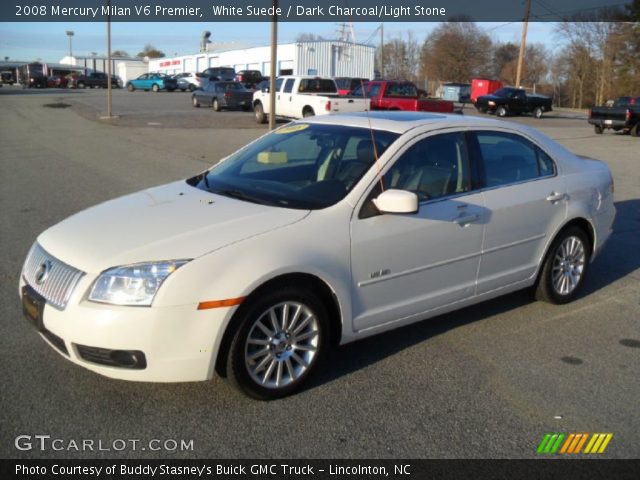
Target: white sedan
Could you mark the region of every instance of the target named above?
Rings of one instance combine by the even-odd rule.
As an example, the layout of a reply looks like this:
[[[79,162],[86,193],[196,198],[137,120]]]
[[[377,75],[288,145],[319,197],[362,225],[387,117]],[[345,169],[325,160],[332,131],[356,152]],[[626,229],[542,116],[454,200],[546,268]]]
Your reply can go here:
[[[33,323],[43,338],[68,360],[106,376],[127,380],[167,382],[209,380],[216,372],[231,379],[245,393],[260,400],[281,397],[298,390],[330,348],[531,286],[539,299],[561,304],[573,300],[584,283],[589,264],[609,237],[615,213],[612,176],[605,163],[576,156],[535,129],[496,120],[405,112],[365,112],[351,115],[323,116],[292,123],[265,135],[199,175],[109,201],[72,216],[42,233],[29,252],[20,279],[24,315]]]

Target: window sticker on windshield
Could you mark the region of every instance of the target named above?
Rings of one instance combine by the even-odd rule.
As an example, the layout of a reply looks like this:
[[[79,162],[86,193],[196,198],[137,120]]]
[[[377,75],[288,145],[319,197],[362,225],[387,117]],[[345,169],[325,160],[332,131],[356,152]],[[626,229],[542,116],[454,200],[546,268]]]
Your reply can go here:
[[[276,134],[287,134],[297,132],[305,129],[309,127],[311,125],[309,124],[296,124],[298,125],[294,125],[286,127],[281,128],[274,132]]]

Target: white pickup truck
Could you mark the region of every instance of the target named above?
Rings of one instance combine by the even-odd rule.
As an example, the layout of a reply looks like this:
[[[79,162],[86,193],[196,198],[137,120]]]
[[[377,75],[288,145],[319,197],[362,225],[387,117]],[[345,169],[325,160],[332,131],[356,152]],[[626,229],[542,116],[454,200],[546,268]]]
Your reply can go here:
[[[276,79],[276,116],[285,118],[298,119],[309,116],[364,111],[369,109],[370,100],[366,98],[339,96],[337,86],[334,80],[330,78],[307,76],[281,76]],[[253,96],[253,105],[256,121],[260,123],[265,123],[270,113],[269,90],[266,88],[255,92]]]

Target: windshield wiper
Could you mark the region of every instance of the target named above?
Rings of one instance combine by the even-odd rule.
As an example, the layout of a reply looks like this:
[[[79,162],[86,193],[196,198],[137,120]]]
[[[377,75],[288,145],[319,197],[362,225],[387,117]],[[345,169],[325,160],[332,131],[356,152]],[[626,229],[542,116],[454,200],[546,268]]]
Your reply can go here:
[[[213,193],[237,199],[253,203],[274,206],[282,206],[282,202],[279,202],[265,199],[250,195],[242,191],[234,189],[225,189],[221,190],[213,191]],[[286,202],[283,203],[286,205]]]

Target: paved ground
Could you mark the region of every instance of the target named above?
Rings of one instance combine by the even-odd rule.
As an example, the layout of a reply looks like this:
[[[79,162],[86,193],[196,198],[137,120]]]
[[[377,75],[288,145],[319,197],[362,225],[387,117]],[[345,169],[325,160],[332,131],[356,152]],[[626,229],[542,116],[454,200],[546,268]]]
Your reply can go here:
[[[333,353],[321,376],[302,394],[272,403],[255,402],[242,397],[219,378],[203,383],[177,384],[130,383],[106,379],[65,361],[42,341],[22,318],[16,289],[22,261],[39,232],[71,214],[109,198],[193,174],[267,130],[255,127],[250,113],[219,113],[190,107],[188,93],[114,92],[114,113],[122,115],[114,126],[95,120],[103,111],[105,91],[29,91],[1,88],[0,173],[1,240],[4,254],[0,259],[0,361],[3,383],[0,395],[0,458],[69,457],[254,457],[373,458],[530,457],[546,432],[614,432],[606,458],[640,456],[640,184],[638,139],[612,134],[595,136],[584,120],[563,112],[541,119],[515,119],[538,127],[574,151],[606,160],[614,173],[618,214],[613,237],[601,257],[593,265],[585,294],[573,304],[560,307],[534,302],[524,291],[347,346]],[[15,436],[42,434],[78,443],[89,438],[109,446],[117,439],[193,439],[194,451],[169,454],[147,451],[95,452],[16,451]],[[71,108],[48,108],[43,105],[65,103]]]

